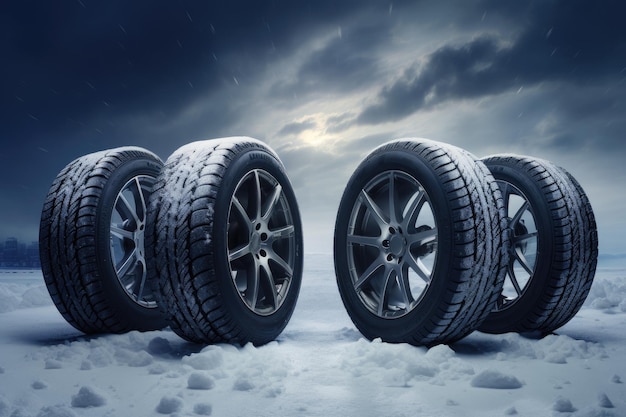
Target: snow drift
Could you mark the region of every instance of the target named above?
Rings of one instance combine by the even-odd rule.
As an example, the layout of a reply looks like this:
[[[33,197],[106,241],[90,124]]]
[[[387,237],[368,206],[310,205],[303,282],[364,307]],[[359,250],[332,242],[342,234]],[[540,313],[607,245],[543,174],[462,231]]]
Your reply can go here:
[[[344,310],[335,285],[331,255],[307,255],[301,294],[292,320],[277,340],[264,346],[194,345],[167,330],[88,337],[76,331],[60,317],[48,296],[39,271],[0,271],[0,417],[133,416],[226,416],[380,416],[618,416],[626,416],[626,268],[600,268],[586,304],[576,317],[556,334],[538,340],[515,334],[495,336],[476,332],[456,344],[424,348],[365,340],[355,329]]]

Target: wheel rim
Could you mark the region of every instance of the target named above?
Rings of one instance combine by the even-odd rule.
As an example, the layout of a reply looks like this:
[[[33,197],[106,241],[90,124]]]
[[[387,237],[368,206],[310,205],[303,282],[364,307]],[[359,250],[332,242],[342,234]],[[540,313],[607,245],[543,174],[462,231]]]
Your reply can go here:
[[[538,251],[538,232],[534,215],[528,199],[520,189],[507,181],[496,180],[503,196],[511,243],[509,250],[509,260],[503,290],[496,306],[496,310],[503,310],[512,306],[524,293],[534,276]]]
[[[247,173],[240,181],[236,187],[231,200],[229,212],[227,233],[229,266],[233,284],[246,307],[257,315],[265,316],[270,315],[278,310],[285,300],[292,282],[296,258],[296,232],[291,209],[281,184],[269,173],[259,168]]]
[[[402,171],[392,170],[381,173],[368,182],[360,192],[354,204],[349,220],[347,238],[348,267],[354,289],[363,305],[372,313],[381,318],[394,319],[406,315],[418,306],[431,283],[436,262],[438,235],[435,215],[428,195],[420,183],[412,176]]]
[[[118,194],[114,203],[110,226],[110,249],[112,262],[118,281],[131,300],[143,307],[153,308],[157,306],[153,293],[147,286],[146,281],[147,276],[144,243],[146,216],[146,203],[155,182],[155,178],[141,174],[129,180],[122,188]]]

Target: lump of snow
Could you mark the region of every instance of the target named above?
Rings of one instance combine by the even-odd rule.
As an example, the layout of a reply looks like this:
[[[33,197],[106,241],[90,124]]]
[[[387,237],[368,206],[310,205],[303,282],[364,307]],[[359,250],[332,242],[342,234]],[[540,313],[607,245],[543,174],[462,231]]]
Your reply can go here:
[[[153,363],[153,358],[148,352],[144,351],[140,351],[135,353],[136,354],[130,356],[128,362],[128,366],[135,367],[142,367],[147,366]]]
[[[267,398],[275,398],[282,394],[285,391],[284,386],[274,386],[269,388],[264,391],[263,396]]]
[[[157,407],[156,406],[156,411],[161,414],[171,414],[180,411],[183,407],[183,401],[180,397],[165,396],[161,398],[161,399]]]
[[[355,377],[367,377],[382,381],[387,386],[406,387],[412,378],[421,379],[430,378],[437,374],[439,369],[436,364],[426,358],[426,354],[417,354],[425,351],[423,349],[405,344],[397,344],[385,343],[377,339],[370,342],[360,338],[351,348],[355,354],[347,357],[343,360],[341,365],[343,369],[351,373]]]
[[[10,312],[16,309],[20,303],[19,296],[13,292],[11,286],[0,286],[0,313]]]
[[[60,405],[54,406],[46,406],[40,409],[40,410],[36,417],[76,417],[76,414],[69,409],[64,406]]]
[[[406,369],[409,375],[413,377],[432,377],[436,375],[438,371],[436,367],[430,364],[424,362],[420,363],[416,362],[407,364]]]
[[[38,287],[31,288],[25,291],[22,296],[22,300],[19,306],[23,308],[45,306],[51,304],[52,301],[47,290],[45,286],[36,286]]]
[[[61,369],[63,366],[61,362],[57,360],[48,358],[50,359],[48,359],[45,360],[45,369]]]
[[[197,403],[196,405],[195,403],[193,410],[195,414],[199,415],[208,416],[212,414],[212,408],[211,404],[207,403]]]
[[[193,372],[188,379],[188,388],[190,389],[205,390],[209,390],[214,388],[215,384],[214,380],[209,376],[199,372]]]
[[[554,411],[568,413],[574,412],[577,410],[576,409],[568,398],[559,397],[555,402],[552,407]]]
[[[118,349],[115,354],[116,359],[120,365],[127,365],[131,367],[142,367],[147,366],[153,363],[153,357],[148,352],[144,351],[140,351],[136,352],[125,349]]]
[[[405,387],[409,387],[408,381],[410,380],[410,376],[408,375],[406,371],[399,369],[390,369],[382,373],[381,377],[383,385],[389,387],[398,387],[402,388]]]
[[[438,345],[429,349],[426,353],[426,358],[435,363],[440,364],[446,361],[455,356],[455,352],[447,345]]]
[[[233,390],[238,391],[250,391],[254,389],[255,387],[252,381],[246,378],[240,377],[235,382],[233,386]]]
[[[618,375],[614,375],[612,378],[612,382],[615,383],[621,384],[622,382],[621,377]]]
[[[148,369],[149,374],[154,375],[160,375],[166,373],[169,369],[164,365],[160,363],[157,363],[153,365]]]
[[[91,387],[83,386],[76,395],[72,396],[71,405],[76,408],[80,408],[97,407],[102,406],[106,404],[106,398],[101,394]]]
[[[544,360],[547,362],[557,364],[566,364],[567,360],[565,354],[561,352],[551,352],[547,354],[546,355]]]
[[[92,363],[88,360],[84,360],[81,362],[80,369],[81,370],[91,370],[93,367]]]
[[[515,407],[511,407],[506,410],[505,411],[505,415],[517,415],[518,413],[517,409]]]
[[[47,384],[43,381],[39,380],[35,380],[31,385],[32,388],[38,390],[47,388]]]
[[[172,348],[170,343],[167,339],[160,337],[154,337],[148,344],[147,351],[153,355],[163,355],[172,353]]]
[[[0,367],[0,374],[3,374],[5,371],[6,370],[2,367]]]
[[[626,278],[622,277],[608,280],[597,280],[595,281],[584,304],[594,309],[603,310],[610,310],[618,306],[620,310],[624,311],[624,295],[626,292]]]
[[[89,353],[86,359],[94,365],[98,367],[105,367],[113,363],[113,358],[110,352],[103,346],[97,346],[92,348]]]
[[[600,407],[605,408],[614,408],[614,404],[612,402],[605,393],[601,393],[598,398],[598,403]]]
[[[512,375],[506,375],[500,372],[493,370],[484,370],[473,378],[471,381],[471,386],[479,388],[502,389],[517,389],[522,387],[522,382]]]
[[[197,370],[210,370],[215,369],[222,365],[223,361],[223,353],[220,347],[211,345],[196,354],[189,355],[182,358],[182,363],[188,365]]]

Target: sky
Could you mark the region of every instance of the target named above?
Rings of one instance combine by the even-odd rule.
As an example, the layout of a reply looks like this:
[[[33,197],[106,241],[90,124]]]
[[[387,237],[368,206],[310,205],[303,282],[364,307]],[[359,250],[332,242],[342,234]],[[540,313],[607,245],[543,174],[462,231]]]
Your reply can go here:
[[[70,160],[103,149],[129,145],[144,146],[165,160],[176,148],[195,140],[244,135],[261,139],[278,152],[296,192],[304,227],[305,251],[330,253],[336,211],[346,183],[357,165],[373,148],[389,140],[405,137],[423,137],[462,146],[480,158],[495,153],[510,152],[548,159],[567,169],[577,178],[590,198],[598,224],[601,254],[626,254],[623,237],[626,233],[625,198],[626,116],[626,3],[620,1],[543,0],[387,1],[366,0],[264,1],[200,1],[178,0],[127,1],[66,0],[62,2],[7,0],[0,7],[0,191],[0,240],[10,236],[36,242],[42,203],[55,176]]]

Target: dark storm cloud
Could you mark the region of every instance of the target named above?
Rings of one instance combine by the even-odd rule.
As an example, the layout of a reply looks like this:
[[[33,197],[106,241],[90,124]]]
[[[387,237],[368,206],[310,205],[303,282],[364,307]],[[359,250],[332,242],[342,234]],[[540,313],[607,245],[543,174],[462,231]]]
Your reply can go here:
[[[232,2],[153,1],[141,2],[75,0],[62,2],[13,2],[0,13],[0,24],[3,36],[3,63],[1,75],[4,85],[1,100],[2,108],[11,112],[4,114],[13,133],[32,128],[33,120],[37,120],[43,129],[64,127],[71,120],[83,121],[94,115],[114,117],[131,111],[161,113],[170,118],[182,109],[185,104],[211,93],[236,79],[253,82],[268,62],[297,48],[300,41],[322,25],[334,26],[355,7],[355,2],[318,1],[311,3],[278,1]]]
[[[595,85],[612,80],[624,79],[623,70],[626,66],[626,32],[623,28],[623,18],[626,8],[625,4],[615,1],[592,3],[580,0],[579,1],[538,2],[517,18],[528,23],[510,45],[494,35],[483,35],[460,45],[445,45],[431,54],[423,64],[415,64],[406,70],[400,79],[382,89],[376,102],[363,110],[356,121],[365,124],[373,124],[401,119],[422,109],[427,109],[445,102],[458,99],[469,99],[497,94],[509,90],[532,86],[542,82],[559,82],[579,86]]]
[[[272,88],[272,95],[290,97],[295,95],[300,96],[322,92],[327,93],[331,91],[335,94],[344,94],[377,81],[379,69],[378,62],[378,53],[381,46],[389,42],[390,38],[390,21],[384,18],[373,22],[367,21],[362,24],[351,24],[334,28],[334,35],[328,43],[318,50],[312,52],[299,69],[294,80],[286,83],[282,82],[275,84]]]

